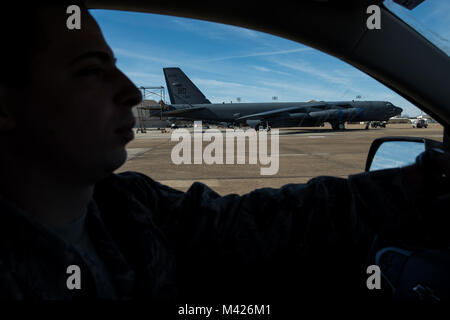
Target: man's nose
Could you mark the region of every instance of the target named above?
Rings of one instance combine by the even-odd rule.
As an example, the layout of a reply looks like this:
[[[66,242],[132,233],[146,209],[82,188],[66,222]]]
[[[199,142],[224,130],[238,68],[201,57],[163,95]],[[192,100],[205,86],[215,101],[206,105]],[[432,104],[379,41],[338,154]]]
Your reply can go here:
[[[120,93],[116,97],[116,101],[115,101],[118,105],[127,107],[131,108],[139,104],[142,100],[142,95],[140,91],[134,84],[123,72],[119,70],[120,76],[122,81]]]

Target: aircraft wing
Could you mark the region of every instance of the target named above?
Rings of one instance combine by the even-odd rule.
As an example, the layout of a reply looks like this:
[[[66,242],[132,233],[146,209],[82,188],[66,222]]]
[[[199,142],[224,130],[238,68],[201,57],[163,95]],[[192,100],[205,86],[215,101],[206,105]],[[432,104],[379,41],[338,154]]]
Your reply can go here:
[[[321,103],[317,104],[311,104],[292,107],[288,107],[279,109],[276,109],[264,112],[252,114],[240,117],[240,118],[236,119],[238,120],[264,119],[271,118],[281,116],[281,115],[293,112],[306,112],[310,108],[321,108],[321,107],[325,108],[329,106],[325,103]]]
[[[163,115],[166,116],[178,116],[187,114],[193,112],[205,109],[205,107],[201,106],[203,107],[195,107],[179,109],[163,112]]]
[[[284,114],[296,113],[305,112],[305,113],[309,112],[311,108],[318,109],[328,110],[329,109],[334,109],[338,107],[344,108],[347,107],[352,107],[346,103],[342,104],[330,104],[323,102],[319,102],[321,103],[316,103],[298,106],[282,108],[254,114],[252,114],[238,118],[237,120],[265,119],[277,117],[281,116]],[[318,110],[313,110],[316,111]]]

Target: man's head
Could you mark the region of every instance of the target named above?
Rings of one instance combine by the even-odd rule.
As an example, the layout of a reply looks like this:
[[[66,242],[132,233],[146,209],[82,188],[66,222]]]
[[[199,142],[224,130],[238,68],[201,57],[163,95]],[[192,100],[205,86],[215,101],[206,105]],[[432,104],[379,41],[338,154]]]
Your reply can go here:
[[[68,30],[66,23],[71,14],[66,13],[67,4],[54,6],[50,5],[19,11],[24,13],[21,20],[10,18],[2,21],[2,26],[8,20],[9,28],[0,30],[0,34],[8,33],[2,50],[7,50],[0,58],[0,65],[4,71],[0,77],[0,146],[2,152],[15,161],[43,168],[60,176],[79,179],[80,181],[93,183],[116,169],[126,161],[125,143],[130,142],[134,118],[130,109],[141,101],[141,94],[134,84],[116,67],[113,53],[105,41],[97,24],[85,7],[81,6],[81,29]],[[19,14],[15,12],[11,15],[17,18]]]

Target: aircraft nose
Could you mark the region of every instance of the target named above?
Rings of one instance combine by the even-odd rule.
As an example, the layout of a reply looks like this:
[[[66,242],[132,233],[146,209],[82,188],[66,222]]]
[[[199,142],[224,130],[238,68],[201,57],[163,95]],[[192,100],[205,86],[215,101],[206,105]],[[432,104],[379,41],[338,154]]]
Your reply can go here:
[[[399,107],[395,106],[394,109],[395,114],[398,115],[402,113],[403,109]]]

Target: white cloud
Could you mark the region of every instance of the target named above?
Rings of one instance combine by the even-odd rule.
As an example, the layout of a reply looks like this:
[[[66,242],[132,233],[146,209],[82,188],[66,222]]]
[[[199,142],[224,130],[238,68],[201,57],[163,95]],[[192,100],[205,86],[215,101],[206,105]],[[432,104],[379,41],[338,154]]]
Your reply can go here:
[[[283,54],[294,53],[304,51],[314,50],[311,48],[296,48],[298,49],[279,50],[275,51],[257,52],[248,53],[246,54],[229,56],[219,57],[214,58],[205,60],[205,62],[220,61],[233,59],[242,58],[254,57],[271,56]]]
[[[254,69],[259,71],[266,72],[271,72],[272,70],[265,67],[259,66],[252,66]]]
[[[345,86],[349,86],[351,83],[349,79],[342,74],[338,75],[334,75],[330,70],[325,71],[314,66],[308,62],[296,58],[296,61],[276,60],[271,61],[283,67],[311,75],[316,78],[331,83]]]

